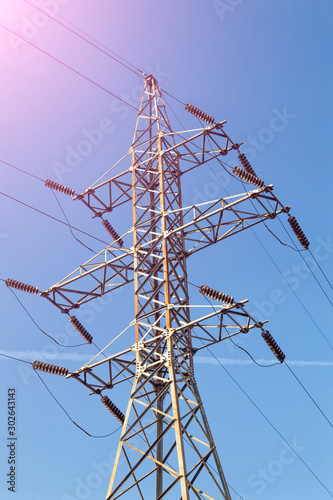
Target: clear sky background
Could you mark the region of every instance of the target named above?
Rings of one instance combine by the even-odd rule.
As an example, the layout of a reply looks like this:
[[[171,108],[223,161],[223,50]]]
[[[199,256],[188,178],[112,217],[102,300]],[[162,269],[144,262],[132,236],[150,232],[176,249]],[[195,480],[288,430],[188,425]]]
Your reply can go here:
[[[268,329],[285,353],[287,362],[319,407],[314,404],[285,365],[261,368],[253,363],[246,353],[226,342],[213,347],[212,352],[202,351],[195,361],[196,377],[233,500],[271,500],[318,499],[327,500],[333,496],[332,460],[333,438],[332,370],[333,366],[332,289],[318,267],[319,263],[329,281],[333,278],[332,177],[331,163],[332,111],[332,1],[198,0],[140,1],[72,0],[32,1],[0,0],[0,159],[43,179],[52,179],[82,192],[130,149],[137,112],[30,44],[33,44],[137,108],[143,88],[143,80],[36,9],[43,3],[83,31],[158,80],[162,88],[184,102],[191,102],[220,121],[227,120],[225,129],[235,142],[245,141],[243,148],[258,176],[274,186],[274,192],[284,205],[289,205],[308,239],[315,262],[308,251],[301,254],[279,243],[263,226],[247,231],[194,256],[188,263],[189,279],[197,285],[206,284],[240,299],[249,298],[248,311],[258,320],[269,319]],[[27,363],[0,358],[0,496],[7,500],[99,500],[105,497],[110,470],[119,437],[118,422],[86,388],[72,380],[42,373],[42,378],[73,420],[93,435],[115,434],[102,440],[89,437],[71,423]],[[75,240],[67,227],[0,194],[1,279],[12,278],[46,290],[90,258],[92,254]],[[0,352],[31,362],[37,359],[67,367],[71,372],[79,368],[97,352],[93,346],[60,348],[37,329],[5,284],[0,282],[1,325]],[[132,320],[134,312],[132,284],[87,305],[75,314],[102,348]],[[2,192],[64,221],[63,215],[52,193],[41,182],[0,162]],[[228,177],[218,164],[184,176],[183,193],[187,206],[243,191],[242,185]],[[69,328],[67,318],[42,297],[16,292],[19,298],[41,328],[66,345],[80,344],[82,339]],[[7,390],[16,388],[17,440],[16,494],[8,491]],[[83,205],[59,194],[58,198],[71,224],[108,242],[107,234]],[[267,363],[276,361],[258,332],[236,340],[257,360]],[[175,99],[165,96],[172,128],[191,128],[199,124]],[[118,217],[115,211],[109,219],[119,233],[131,227],[130,212]],[[291,242],[277,219],[268,226],[285,243]],[[123,391],[109,395],[124,412],[129,392]],[[76,232],[76,236],[97,252],[104,244]],[[195,287],[190,288],[191,303],[205,303]],[[92,142],[92,131],[102,130],[98,144]],[[130,332],[123,345],[130,346],[135,341]],[[238,383],[239,387],[216,361],[216,357]],[[26,43],[3,27],[32,42]],[[301,458],[293,455],[287,441]],[[313,277],[301,256],[313,270]]]

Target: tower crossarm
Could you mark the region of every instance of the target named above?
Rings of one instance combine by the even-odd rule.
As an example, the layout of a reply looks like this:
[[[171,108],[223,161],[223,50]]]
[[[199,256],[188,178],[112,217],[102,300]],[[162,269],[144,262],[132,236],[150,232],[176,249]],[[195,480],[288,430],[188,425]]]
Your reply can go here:
[[[262,222],[273,219],[279,214],[289,212],[290,208],[281,204],[272,191],[272,186],[265,187],[234,196],[200,204],[189,207],[177,209],[169,213],[170,216],[181,213],[184,223],[175,227],[170,225],[169,230],[166,236],[176,241],[180,237],[184,238],[186,249],[186,254],[189,255],[229,237]]]
[[[182,174],[209,161],[226,155],[231,151],[239,148],[240,144],[234,143],[224,131],[222,125],[226,122],[224,121],[211,126],[198,129],[178,132],[163,133],[163,151],[158,153],[157,151],[150,151],[149,159],[143,154],[136,168],[146,169],[153,160],[160,154],[170,159],[178,158],[183,160],[184,168],[181,173]],[[131,166],[124,171],[116,175],[101,182],[97,182],[80,194],[76,195],[73,199],[82,201],[93,213],[93,217],[101,217],[106,213],[112,212],[116,208],[132,200],[132,191]],[[144,152],[146,143],[142,141],[140,146]],[[183,139],[183,135],[193,133],[190,137]],[[150,146],[151,138],[147,142],[147,146]],[[126,158],[131,151],[121,159]],[[178,140],[177,144],[174,143]]]
[[[184,331],[191,331],[191,337],[193,353],[212,345],[231,338],[241,333],[246,334],[251,330],[257,328],[262,329],[263,325],[269,321],[257,322],[246,310],[244,305],[249,301],[245,300],[231,304],[215,305],[212,312],[212,306],[190,306],[191,310],[192,317],[195,311],[204,309],[210,311],[206,314],[202,315],[186,324],[174,329],[174,335],[177,336]]]
[[[45,291],[41,292],[41,296],[45,297],[63,312],[67,314],[70,310],[79,308],[82,305],[92,300],[121,287],[133,281],[133,249],[117,248],[113,245],[110,245],[91,259],[82,265],[61,281],[57,283]]]
[[[123,172],[91,187],[87,189],[81,194],[76,195],[73,199],[77,199],[83,202],[93,213],[93,217],[102,217],[103,214],[111,212],[116,208],[127,202],[132,200],[132,192],[131,167]]]
[[[210,126],[195,130],[188,130],[180,132],[172,132],[163,134],[164,144],[162,155],[177,157],[181,162],[181,172],[183,174],[205,163],[226,156],[231,150],[238,150],[243,143],[237,143],[233,142],[223,129],[224,121]],[[168,136],[172,136],[174,144],[168,147]],[[192,134],[190,137],[184,138],[184,134]]]

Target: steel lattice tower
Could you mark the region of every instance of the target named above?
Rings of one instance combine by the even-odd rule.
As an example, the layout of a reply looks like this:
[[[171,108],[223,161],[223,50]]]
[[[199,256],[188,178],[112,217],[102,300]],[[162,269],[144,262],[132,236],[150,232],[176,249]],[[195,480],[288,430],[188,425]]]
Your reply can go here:
[[[243,306],[248,300],[236,301],[226,294],[210,294],[221,302],[212,310],[211,306],[191,307],[189,299],[186,261],[192,254],[261,222],[274,218],[280,213],[290,211],[273,195],[272,186],[265,186],[237,195],[188,207],[182,207],[181,177],[186,173],[203,164],[221,159],[232,150],[238,150],[240,145],[232,141],[222,128],[225,122],[217,123],[190,132],[188,138],[171,130],[160,89],[154,76],[147,76],[132,145],[126,158],[131,158],[130,165],[125,171],[93,186],[74,198],[79,199],[98,217],[103,218],[103,224],[116,241],[64,279],[41,294],[67,314],[84,303],[134,281],[135,318],[129,326],[135,330],[134,342],[123,351],[104,358],[100,354],[77,371],[68,375],[88,387],[92,393],[102,395],[102,401],[123,424],[115,462],[106,499],[143,499],[231,499],[213,438],[194,376],[193,357],[198,350],[254,328],[262,329],[263,325],[249,315]],[[123,203],[133,203],[133,227],[121,238],[104,217]],[[123,381],[130,381],[132,385],[126,413],[122,413],[106,396]],[[76,318],[70,315],[71,321],[75,324]]]

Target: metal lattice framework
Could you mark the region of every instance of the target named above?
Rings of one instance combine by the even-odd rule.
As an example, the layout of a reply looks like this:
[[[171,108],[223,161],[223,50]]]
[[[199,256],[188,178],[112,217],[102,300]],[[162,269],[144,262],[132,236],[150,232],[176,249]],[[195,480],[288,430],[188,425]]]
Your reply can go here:
[[[219,159],[238,147],[223,130],[224,121],[197,130],[178,133],[171,130],[161,92],[154,77],[149,75],[146,80],[132,146],[124,159],[131,163],[122,173],[96,184],[75,198],[81,200],[93,213],[94,217],[103,217],[125,203],[133,203],[133,226],[123,237],[125,246],[113,243],[61,281],[41,294],[66,313],[93,299],[134,281],[134,300],[135,316],[130,326],[135,332],[134,342],[122,352],[102,358],[101,353],[77,371],[69,375],[90,389],[92,393],[101,395],[129,380],[132,386],[110,483],[106,499],[143,499],[231,499],[230,495],[194,376],[193,357],[198,350],[254,328],[262,329],[263,323],[258,323],[245,310],[245,301],[220,304],[213,309],[209,306],[190,306],[186,262],[192,254],[248,228],[289,211],[274,195],[271,185],[237,195],[187,207],[182,206],[181,178],[184,174],[201,165]],[[155,494],[152,489],[152,477],[155,477]]]

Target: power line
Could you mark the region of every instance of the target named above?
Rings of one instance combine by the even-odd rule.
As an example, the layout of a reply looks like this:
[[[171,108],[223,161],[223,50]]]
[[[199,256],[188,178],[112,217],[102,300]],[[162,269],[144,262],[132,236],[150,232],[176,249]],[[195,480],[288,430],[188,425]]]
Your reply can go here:
[[[220,361],[213,353],[210,348],[207,347],[207,349],[217,362],[242,392],[264,418],[275,431],[283,441],[287,445],[303,464],[313,476],[321,485],[325,489],[329,495],[333,498],[333,495],[318,477],[313,471],[301,457],[293,448],[283,436],[280,432],[254,401],[241,386],[231,374],[223,365]]]
[[[99,47],[75,31],[48,14],[42,9],[32,3],[28,0],[24,0],[25,2],[41,12],[45,14],[55,22],[62,26],[66,29],[80,38],[106,55],[112,59],[137,75],[141,77],[141,76],[138,72],[144,75],[143,71],[139,69],[134,67],[135,70],[131,68],[126,64],[120,61],[109,53]],[[94,39],[97,43],[101,43],[95,39],[64,18],[58,14],[56,14],[60,17],[90,38]],[[36,1],[55,14],[47,5],[43,4],[37,0]],[[112,51],[106,47],[109,52],[113,52],[118,58],[119,56]],[[130,64],[133,66],[131,63],[127,63]]]
[[[43,182],[44,182],[44,180],[37,176],[27,171],[17,167],[12,164],[9,163],[5,161],[0,159],[0,162],[7,165],[8,166],[19,171],[28,175],[34,178]]]
[[[80,240],[75,236],[72,230],[72,226],[70,224],[67,216],[59,200],[54,191],[50,186],[49,188],[50,190],[54,196],[66,220],[67,224],[74,239],[83,246],[92,252],[96,254],[98,252],[96,252],[86,245]],[[45,180],[23,169],[17,167],[12,164],[11,164],[0,159],[0,162],[5,164],[10,167],[17,170],[42,182],[45,184]]]
[[[284,363],[297,381],[315,405],[317,408],[327,421],[332,428],[333,426],[333,425],[323,411],[319,406],[293,371],[289,366],[285,360]],[[259,363],[256,362],[256,361],[247,350],[235,343],[233,339],[230,337],[231,342],[237,347],[242,350],[251,358],[254,363],[261,367],[269,367],[277,365],[280,365],[280,362],[269,365],[263,365]],[[214,310],[216,313],[216,309],[209,298],[205,295],[204,296],[204,297],[208,302]],[[198,288],[201,288],[192,283],[188,282],[192,285]]]
[[[16,202],[25,206],[58,222],[75,230],[100,242],[101,242],[106,245],[110,244],[106,242],[105,241],[86,232],[61,220],[43,211],[36,208],[17,199],[9,195],[2,192],[0,192],[0,195],[2,195]]]
[[[333,424],[331,422],[316,402],[296,375],[287,363],[285,360],[284,363],[297,381],[309,397],[320,412],[327,421],[332,428],[333,428]]]
[[[324,294],[331,305],[333,306],[333,302],[332,302],[321,284],[306,260],[303,255],[303,251],[296,247],[295,243],[289,232],[279,217],[278,219],[279,221],[282,226],[290,239],[293,243],[295,247],[295,250],[299,253],[307,267]],[[333,290],[333,289],[332,285],[327,277],[319,264],[310,250],[311,249],[308,249],[314,261],[315,261],[319,268],[325,279],[328,283],[332,290]]]
[[[309,250],[309,251],[312,257],[316,263],[324,277],[327,282],[332,290],[333,290],[333,287],[331,283],[320,265],[317,260],[312,253],[310,249]]]
[[[79,347],[87,344],[85,343],[79,344],[71,346],[65,345],[60,343],[53,337],[42,329],[37,323],[27,309],[23,304],[12,288],[8,287],[8,289],[12,292],[16,299],[24,310],[31,320],[35,325],[41,332],[52,340],[58,345],[62,347],[72,348],[75,347]]]
[[[32,363],[25,360],[8,355],[1,353],[0,352],[0,356],[11,359],[15,360],[28,364],[32,366]]]
[[[33,4],[28,0],[24,0],[24,1],[45,14],[54,21],[88,43],[95,48],[114,60],[116,62],[135,74],[140,78],[143,78],[147,75],[144,71],[134,65],[129,61],[121,56],[117,53],[95,38],[64,17],[57,13],[56,13],[50,8],[39,0],[36,0],[37,2],[70,25],[74,28],[90,38],[108,51],[108,53],[82,36],[78,33],[45,12],[44,10]],[[163,92],[181,104],[185,106],[187,104],[162,88],[159,89]],[[117,57],[114,57],[110,54],[113,54]],[[128,67],[132,65],[132,68]]]
[[[35,369],[35,372],[38,377],[41,381],[51,396],[73,424],[87,435],[90,437],[95,438],[105,438],[110,436],[114,434],[123,426],[121,424],[117,429],[110,433],[105,435],[92,435],[74,421],[65,409],[57,399],[37,371]]]
[[[70,224],[66,214],[55,192],[50,188],[50,189],[56,200],[65,218],[71,234],[75,240],[90,251],[95,254],[97,253],[88,246],[85,244],[75,236],[73,232]]]
[[[32,43],[32,42],[19,35],[5,26],[0,23],[0,27],[11,33],[15,36],[21,39],[32,46],[38,50],[72,71],[83,78],[99,88],[132,108],[137,111],[139,111],[139,109],[110,91],[104,87],[72,67],[46,51]]]
[[[311,314],[297,294],[290,284],[283,275],[283,274],[279,268],[270,254],[266,249],[259,238],[257,236],[253,230],[251,229],[252,232],[264,250],[271,261],[291,290],[300,304],[316,327],[326,342],[330,347],[333,351],[333,347],[332,345],[319,326]]]

